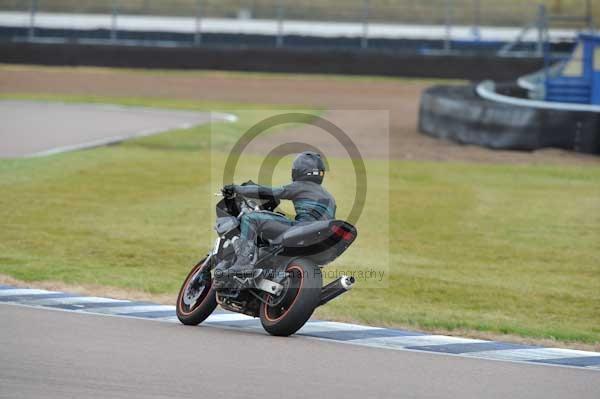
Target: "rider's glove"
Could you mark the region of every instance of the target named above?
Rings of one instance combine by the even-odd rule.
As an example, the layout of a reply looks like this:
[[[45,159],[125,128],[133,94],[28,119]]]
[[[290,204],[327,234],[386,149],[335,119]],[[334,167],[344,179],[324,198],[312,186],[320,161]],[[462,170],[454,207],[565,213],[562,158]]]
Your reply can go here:
[[[222,188],[222,193],[224,197],[229,198],[233,197],[236,191],[235,189],[235,185],[229,184],[231,185],[227,185]]]

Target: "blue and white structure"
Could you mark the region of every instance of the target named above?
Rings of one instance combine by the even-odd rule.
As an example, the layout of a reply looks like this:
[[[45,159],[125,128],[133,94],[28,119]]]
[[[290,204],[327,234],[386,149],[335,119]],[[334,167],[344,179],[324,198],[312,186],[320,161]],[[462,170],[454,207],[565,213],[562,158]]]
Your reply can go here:
[[[600,106],[600,35],[596,34],[587,33],[579,35],[578,43],[570,58],[558,64],[558,67],[552,69],[546,68],[545,79],[544,84],[546,101],[566,103],[588,104]],[[547,54],[546,56],[547,64],[553,59]]]
[[[578,36],[577,46],[569,57],[558,62],[548,54],[544,57],[546,66],[543,70],[521,77],[517,82],[499,83],[488,80],[474,86],[436,86],[428,89],[422,94],[418,129],[425,134],[435,137],[454,140],[460,143],[477,145],[494,149],[530,151],[551,147],[592,154],[600,154],[600,34],[583,33]]]

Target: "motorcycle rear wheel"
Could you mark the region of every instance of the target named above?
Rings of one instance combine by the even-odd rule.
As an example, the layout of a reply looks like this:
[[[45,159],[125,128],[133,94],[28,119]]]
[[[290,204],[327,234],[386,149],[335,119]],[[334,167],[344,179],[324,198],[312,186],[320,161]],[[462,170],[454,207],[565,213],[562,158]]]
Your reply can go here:
[[[308,259],[296,259],[287,266],[286,271],[289,275],[286,288],[282,294],[284,296],[275,301],[270,294],[265,294],[265,302],[260,305],[260,319],[263,327],[269,334],[277,336],[289,336],[298,331],[309,319],[320,302],[320,297],[322,285],[322,276],[320,267]]]
[[[212,276],[208,272],[198,285],[196,277],[200,273],[204,272],[206,268],[210,268],[210,262],[206,262],[206,257],[196,265],[190,272],[186,278],[181,288],[177,299],[176,314],[181,323],[185,325],[198,325],[211,315],[217,306],[216,294],[212,282]],[[194,282],[199,287],[193,287]]]

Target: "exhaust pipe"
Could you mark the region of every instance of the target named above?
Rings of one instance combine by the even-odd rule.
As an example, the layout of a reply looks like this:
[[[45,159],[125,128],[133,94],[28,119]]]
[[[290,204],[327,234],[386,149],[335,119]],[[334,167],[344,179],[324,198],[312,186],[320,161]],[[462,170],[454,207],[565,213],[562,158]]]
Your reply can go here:
[[[343,276],[338,279],[330,283],[322,288],[319,306],[321,306],[336,298],[346,292],[352,288],[355,282],[355,278],[351,276]]]

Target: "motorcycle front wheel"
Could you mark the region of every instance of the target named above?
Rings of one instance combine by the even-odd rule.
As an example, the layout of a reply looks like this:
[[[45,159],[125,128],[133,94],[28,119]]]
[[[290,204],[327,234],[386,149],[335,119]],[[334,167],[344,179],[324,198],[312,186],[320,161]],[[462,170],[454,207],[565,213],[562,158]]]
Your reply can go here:
[[[198,325],[211,315],[217,306],[216,295],[212,282],[213,282],[210,270],[210,262],[205,258],[196,265],[190,272],[186,278],[180,290],[177,301],[176,312],[177,316],[181,323],[188,325]]]
[[[260,319],[263,327],[269,334],[277,336],[289,336],[298,331],[309,319],[320,302],[322,283],[322,276],[320,267],[308,259],[295,259],[286,268],[289,277],[284,281],[284,289],[278,298],[266,293],[260,308]]]

